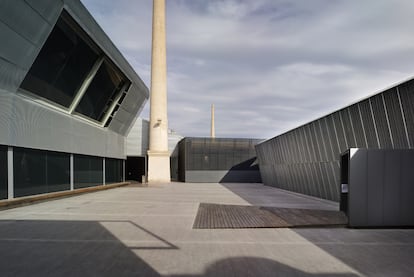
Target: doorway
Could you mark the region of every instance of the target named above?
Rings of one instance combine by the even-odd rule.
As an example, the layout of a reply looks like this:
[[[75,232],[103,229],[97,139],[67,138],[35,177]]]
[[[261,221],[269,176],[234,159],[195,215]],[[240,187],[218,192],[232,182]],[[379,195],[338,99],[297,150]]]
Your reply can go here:
[[[145,157],[136,157],[128,156],[126,161],[125,172],[125,176],[126,180],[133,181],[142,182],[142,176],[146,175],[146,164]]]

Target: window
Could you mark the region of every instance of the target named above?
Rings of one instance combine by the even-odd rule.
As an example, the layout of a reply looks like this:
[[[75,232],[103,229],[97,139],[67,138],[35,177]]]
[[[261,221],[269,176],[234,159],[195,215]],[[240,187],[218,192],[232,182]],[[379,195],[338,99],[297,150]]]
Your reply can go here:
[[[86,156],[80,155],[74,155],[74,188],[81,188],[102,185],[103,181],[103,159],[99,157]]]
[[[72,113],[73,111],[90,119],[102,123],[116,112],[111,110],[122,102],[131,83],[125,76],[70,16],[67,12],[63,11],[57,22],[21,85],[22,90],[46,100],[57,104]],[[92,80],[87,81],[87,76],[93,76]]]
[[[109,111],[110,105],[114,102],[116,97],[120,92],[126,81],[119,71],[114,69],[115,68],[106,61],[100,67],[78,106],[75,111],[95,120],[102,121],[105,114]]]
[[[14,168],[14,193],[16,197],[19,197],[44,193],[68,190],[70,189],[70,155],[68,154],[46,151],[18,148],[14,148],[13,152],[14,156],[13,160]]]
[[[106,176],[105,180],[107,184],[122,182],[123,178],[123,162],[122,160],[114,159],[106,159],[105,162],[105,172]]]
[[[96,46],[91,47],[92,44],[84,33],[68,14],[64,11],[58,21],[20,87],[39,96],[68,108],[71,104],[76,94],[99,56]]]

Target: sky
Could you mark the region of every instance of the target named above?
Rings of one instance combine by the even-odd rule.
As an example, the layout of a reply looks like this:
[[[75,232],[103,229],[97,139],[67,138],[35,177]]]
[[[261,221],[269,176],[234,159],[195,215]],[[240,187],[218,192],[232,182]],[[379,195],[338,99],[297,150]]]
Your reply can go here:
[[[215,103],[216,137],[270,138],[318,118],[414,76],[414,1],[407,0],[178,0],[166,0],[167,25],[168,103],[169,127],[183,136],[210,136],[210,106]],[[146,85],[150,86],[152,0],[81,0],[99,24],[133,67]],[[140,116],[149,118],[149,101]]]

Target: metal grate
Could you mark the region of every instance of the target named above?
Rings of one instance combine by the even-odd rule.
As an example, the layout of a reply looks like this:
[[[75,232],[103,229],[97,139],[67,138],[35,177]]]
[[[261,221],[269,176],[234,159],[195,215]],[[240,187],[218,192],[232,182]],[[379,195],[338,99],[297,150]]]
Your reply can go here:
[[[298,209],[270,207],[248,206],[211,204],[207,203],[201,203],[193,226],[194,229],[214,229],[237,228],[285,228],[304,227],[343,226],[347,224],[347,218],[344,213],[337,211]]]

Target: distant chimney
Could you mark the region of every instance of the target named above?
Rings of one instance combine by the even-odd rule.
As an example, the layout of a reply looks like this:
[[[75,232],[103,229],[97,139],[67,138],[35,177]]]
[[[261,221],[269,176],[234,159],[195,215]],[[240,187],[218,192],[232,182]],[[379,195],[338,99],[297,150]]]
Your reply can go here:
[[[211,107],[211,138],[215,138],[215,124],[214,109],[214,104],[212,104]]]

